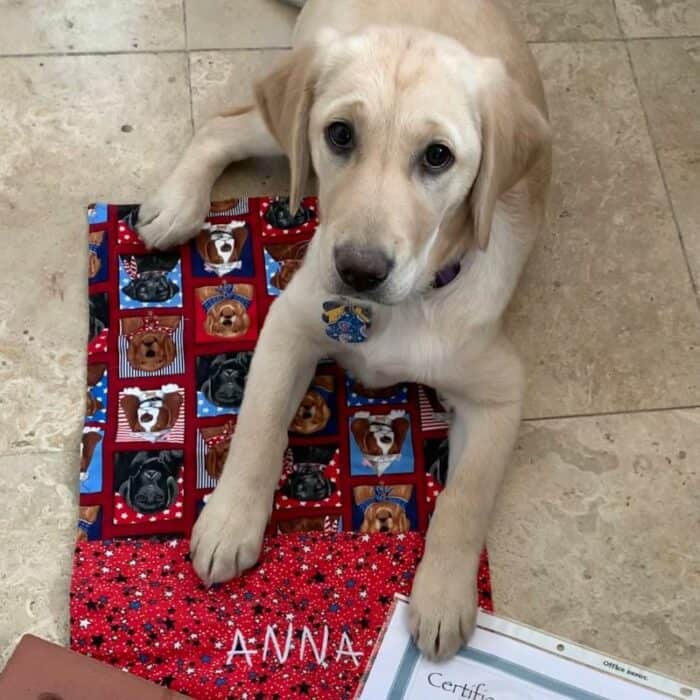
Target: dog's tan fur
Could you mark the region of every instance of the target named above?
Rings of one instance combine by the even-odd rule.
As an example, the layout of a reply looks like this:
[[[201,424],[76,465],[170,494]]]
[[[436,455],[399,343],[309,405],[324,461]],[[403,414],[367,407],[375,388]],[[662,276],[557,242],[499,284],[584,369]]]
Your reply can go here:
[[[322,222],[299,269],[270,309],[247,381],[246,391],[226,469],[192,533],[193,566],[206,582],[224,581],[256,563],[287,438],[286,430],[322,356],[333,356],[369,389],[411,380],[434,386],[452,406],[449,480],[438,500],[427,537],[426,552],[415,579],[411,603],[412,629],[420,650],[434,659],[449,657],[470,637],[476,614],[476,572],[492,506],[518,431],[524,387],[523,372],[517,355],[503,334],[500,322],[543,219],[550,173],[551,145],[543,88],[530,51],[496,0],[438,0],[426,4],[408,0],[309,0],[296,23],[295,48],[255,89],[256,109],[240,109],[204,125],[166,183],[141,207],[139,231],[150,245],[167,247],[197,234],[208,210],[211,185],[231,161],[285,152],[291,165],[291,208],[299,202],[312,170],[317,175]],[[375,293],[358,296],[373,312],[373,327],[367,341],[350,346],[327,339],[320,317],[322,303],[345,293],[334,265],[334,250],[344,245],[380,249],[395,265]],[[324,136],[328,124],[340,118],[352,124],[357,135],[357,148],[345,158],[331,152]],[[455,156],[453,165],[438,177],[427,177],[419,163],[428,142],[446,142]],[[436,272],[458,260],[462,266],[459,276],[444,289],[429,289]]]

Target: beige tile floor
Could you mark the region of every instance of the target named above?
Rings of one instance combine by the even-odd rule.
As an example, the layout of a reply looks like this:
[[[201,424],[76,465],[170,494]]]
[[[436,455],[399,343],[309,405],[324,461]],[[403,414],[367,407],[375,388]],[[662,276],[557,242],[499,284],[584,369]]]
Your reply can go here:
[[[700,272],[700,9],[697,0],[509,0],[542,68],[556,133],[555,173],[548,228],[537,247],[507,321],[530,366],[526,421],[489,538],[498,611],[698,684],[700,679]],[[83,348],[86,327],[84,205],[91,200],[137,201],[169,171],[194,128],[219,107],[245,99],[251,81],[287,48],[295,11],[272,0],[48,0],[0,1],[0,228],[4,244],[0,268],[0,658],[8,656],[20,634],[29,631],[65,642],[67,638],[67,593],[77,485],[77,440],[83,401]],[[220,194],[283,190],[287,182],[284,163],[274,160],[237,167],[216,188]]]

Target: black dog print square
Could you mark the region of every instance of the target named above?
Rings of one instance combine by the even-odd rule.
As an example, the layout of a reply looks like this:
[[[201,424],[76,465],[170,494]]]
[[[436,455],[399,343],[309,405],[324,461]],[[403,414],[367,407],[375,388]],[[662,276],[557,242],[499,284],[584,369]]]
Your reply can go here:
[[[253,353],[249,351],[222,353],[214,355],[206,355],[197,357],[196,365],[197,377],[197,417],[212,417],[225,414],[237,414],[240,408]]]
[[[261,198],[259,215],[262,221],[262,234],[264,238],[283,235],[312,234],[319,223],[316,199],[311,197],[304,198],[301,202],[298,211],[294,213],[290,212],[289,205],[289,199],[285,197],[277,197],[273,198]]]
[[[119,374],[120,378],[156,377],[183,373],[185,368],[182,318],[178,316],[155,315],[151,312],[143,316],[134,316],[124,317],[120,320],[119,353]]]
[[[178,252],[156,252],[145,254],[123,254],[119,256],[119,300],[121,309],[166,308],[183,308],[181,261]]]
[[[109,317],[110,313],[109,304],[109,298],[106,292],[90,294],[88,302],[89,317],[88,336],[88,345],[87,352],[89,360],[106,355],[108,350],[109,328]]]
[[[340,487],[340,448],[336,445],[308,445],[300,446],[294,445],[287,448],[284,457],[282,474],[275,497],[275,506],[276,510],[302,507],[317,508],[342,508],[342,503]]]
[[[183,450],[159,450],[157,451],[131,451],[117,452],[114,457],[114,481],[113,485],[114,497],[113,524],[123,525],[181,519],[183,515],[184,498],[183,483]]]

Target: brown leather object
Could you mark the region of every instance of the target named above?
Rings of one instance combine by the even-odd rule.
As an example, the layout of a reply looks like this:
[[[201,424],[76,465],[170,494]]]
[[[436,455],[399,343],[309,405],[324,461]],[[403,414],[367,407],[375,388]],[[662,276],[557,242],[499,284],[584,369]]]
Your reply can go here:
[[[31,635],[24,635],[0,676],[0,698],[6,700],[102,700],[185,700],[185,696],[161,687],[102,663]]]

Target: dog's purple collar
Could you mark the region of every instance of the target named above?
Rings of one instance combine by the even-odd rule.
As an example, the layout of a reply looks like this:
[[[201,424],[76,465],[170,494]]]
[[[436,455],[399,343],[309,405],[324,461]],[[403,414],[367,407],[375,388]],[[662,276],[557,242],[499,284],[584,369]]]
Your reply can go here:
[[[440,288],[445,286],[452,282],[458,275],[461,269],[461,263],[459,262],[448,265],[436,273],[432,286],[435,288]]]

